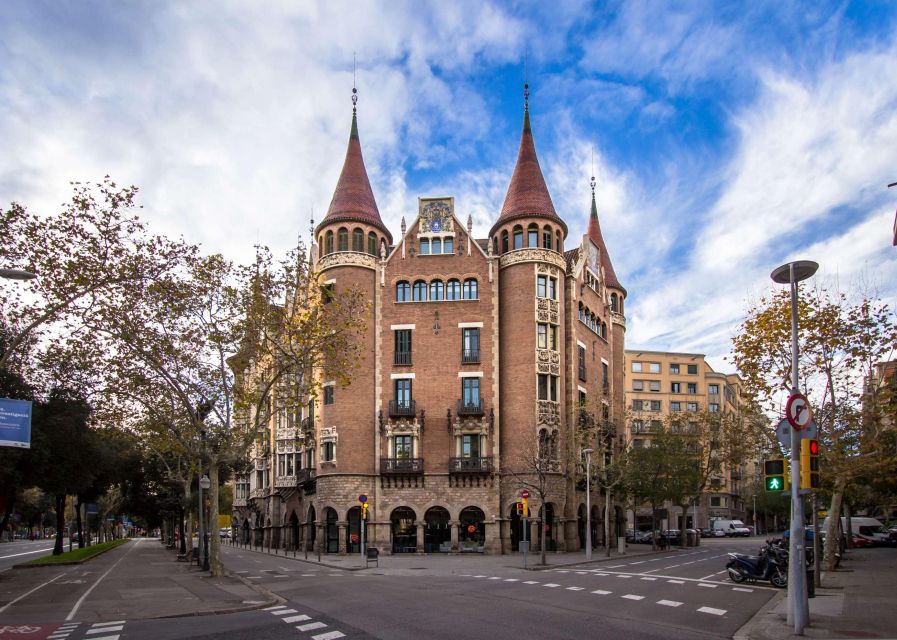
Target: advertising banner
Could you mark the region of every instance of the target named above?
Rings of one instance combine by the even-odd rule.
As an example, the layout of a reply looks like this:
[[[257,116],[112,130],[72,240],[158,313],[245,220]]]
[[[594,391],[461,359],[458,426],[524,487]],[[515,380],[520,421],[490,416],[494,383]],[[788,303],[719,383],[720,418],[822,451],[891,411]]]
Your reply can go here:
[[[24,448],[30,448],[31,436],[32,401],[0,398],[0,446]]]

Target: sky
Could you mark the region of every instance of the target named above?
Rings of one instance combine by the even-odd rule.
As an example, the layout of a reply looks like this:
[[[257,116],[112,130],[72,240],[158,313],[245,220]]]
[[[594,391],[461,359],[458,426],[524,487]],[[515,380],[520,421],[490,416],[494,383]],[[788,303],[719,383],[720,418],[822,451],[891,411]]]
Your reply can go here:
[[[556,208],[569,227],[565,248],[578,246],[587,223],[593,174],[602,229],[618,277],[628,291],[626,348],[703,353],[717,370],[733,371],[725,358],[749,304],[771,289],[770,271],[789,260],[808,259],[820,263],[816,281],[848,291],[870,286],[890,305],[897,303],[897,248],[891,246],[897,191],[885,186],[897,180],[897,4],[890,2],[584,2],[393,1],[375,2],[124,2],[5,0],[0,10],[0,208],[15,200],[42,214],[53,214],[71,194],[70,180],[97,181],[105,175],[140,188],[141,215],[155,232],[178,236],[239,261],[250,261],[256,241],[283,252],[326,213],[344,157],[350,127],[352,82],[358,89],[358,120],[365,161],[382,218],[396,237],[401,218],[414,219],[418,197],[454,195],[458,218],[473,217],[475,236],[485,238],[501,207],[515,162],[522,124],[524,77],[529,81],[532,123],[539,159]]]

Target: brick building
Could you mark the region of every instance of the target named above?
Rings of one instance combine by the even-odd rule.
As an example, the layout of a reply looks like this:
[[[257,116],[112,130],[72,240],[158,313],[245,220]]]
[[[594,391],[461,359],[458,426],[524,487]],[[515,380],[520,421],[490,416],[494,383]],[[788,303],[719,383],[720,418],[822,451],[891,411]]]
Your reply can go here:
[[[323,393],[289,421],[271,421],[269,446],[254,449],[253,472],[236,480],[234,519],[245,535],[267,545],[319,549],[326,553],[354,553],[360,551],[360,495],[368,496],[367,544],[388,553],[474,551],[504,554],[516,549],[523,529],[516,508],[523,479],[547,468],[547,496],[541,513],[547,549],[578,550],[585,539],[585,482],[576,483],[581,446],[604,447],[609,457],[619,442],[613,425],[623,417],[624,300],[626,293],[615,275],[599,226],[593,186],[589,226],[584,236],[570,240],[566,223],[556,211],[538,162],[527,103],[518,157],[503,206],[486,239],[472,237],[472,220],[457,217],[453,197],[422,197],[409,224],[404,217],[396,239],[382,222],[364,164],[354,108],[346,159],[327,214],[315,230],[314,266],[323,284],[337,294],[346,287],[359,287],[370,301],[361,367],[349,387],[339,387],[322,374]],[[593,542],[603,543],[603,496],[592,487]],[[602,428],[583,439],[580,405],[590,406]],[[611,510],[612,535],[624,527],[622,508]],[[538,540],[538,525],[532,522],[529,540]],[[531,507],[538,516],[543,505],[531,497]]]

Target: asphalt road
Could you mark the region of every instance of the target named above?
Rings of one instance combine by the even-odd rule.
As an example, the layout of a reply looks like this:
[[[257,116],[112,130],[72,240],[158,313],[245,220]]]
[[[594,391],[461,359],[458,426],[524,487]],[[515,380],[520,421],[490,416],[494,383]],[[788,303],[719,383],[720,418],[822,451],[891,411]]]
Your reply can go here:
[[[23,636],[21,631],[12,636],[66,640],[253,639],[294,638],[298,640],[381,639],[447,640],[488,638],[494,640],[598,638],[670,639],[731,637],[777,590],[759,585],[737,585],[726,580],[724,565],[727,551],[756,552],[760,540],[711,540],[698,548],[541,571],[524,571],[514,558],[460,558],[457,571],[435,570],[425,557],[402,569],[338,570],[227,546],[223,548],[226,567],[283,598],[284,602],[269,609],[230,614],[162,619],[121,619],[85,614],[101,612],[103,599],[114,597],[109,590],[123,588],[114,573],[93,592],[89,591],[107,562],[114,572],[114,556],[99,560],[89,573],[79,570],[31,594],[0,615],[0,639],[4,624],[22,624],[41,618],[33,613],[51,603],[61,614],[52,618],[62,621]]]
[[[17,564],[51,553],[54,545],[54,539],[47,539],[43,540],[30,541],[18,540],[0,544],[0,572],[5,571]]]

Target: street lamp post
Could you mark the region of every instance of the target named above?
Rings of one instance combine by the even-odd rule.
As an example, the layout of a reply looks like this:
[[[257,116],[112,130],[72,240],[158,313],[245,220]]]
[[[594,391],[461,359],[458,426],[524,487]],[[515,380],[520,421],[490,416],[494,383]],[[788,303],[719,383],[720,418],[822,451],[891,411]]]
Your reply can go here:
[[[0,277],[7,279],[18,280],[31,280],[37,277],[37,275],[26,270],[1,268],[0,271]]]
[[[752,495],[753,509],[752,514],[754,535],[758,534],[757,528],[756,505],[756,495]]]
[[[585,447],[582,451],[586,458],[586,530],[585,535],[586,539],[585,543],[586,549],[586,560],[590,562],[592,555],[591,524],[590,497],[591,482],[590,471],[590,459],[593,449]]]
[[[201,562],[201,566],[203,570],[209,570],[209,565],[207,535],[205,530],[204,517],[204,511],[203,491],[209,489],[210,485],[210,481],[207,475],[202,475],[199,480],[199,539],[198,543]]]
[[[800,494],[800,433],[791,427],[791,484],[792,514],[790,526],[788,592],[789,603],[788,622],[793,623],[795,635],[802,635],[809,621],[809,609],[807,595],[805,553],[803,523],[804,519],[803,506]],[[774,270],[771,275],[773,281],[780,284],[789,284],[791,300],[791,335],[792,349],[791,394],[799,393],[798,368],[798,283],[812,276],[817,270],[819,265],[812,261],[794,261],[781,266]]]

